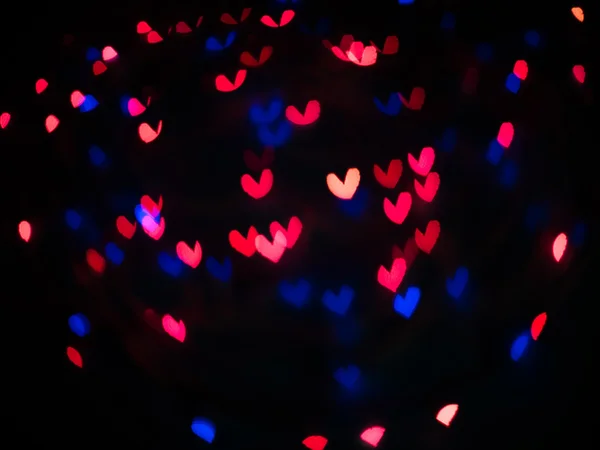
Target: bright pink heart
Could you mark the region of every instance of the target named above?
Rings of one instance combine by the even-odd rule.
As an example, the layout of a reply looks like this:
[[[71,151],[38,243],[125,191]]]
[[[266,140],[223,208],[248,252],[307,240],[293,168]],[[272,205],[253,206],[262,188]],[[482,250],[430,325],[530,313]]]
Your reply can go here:
[[[181,342],[184,342],[186,335],[186,328],[184,323],[182,320],[176,321],[171,315],[167,314],[168,315],[163,316],[162,323],[165,332],[175,339]]]
[[[401,258],[396,258],[393,262],[391,269],[388,271],[384,266],[380,266],[378,271],[377,278],[378,282],[384,287],[388,289],[393,292],[395,292],[402,281],[406,271],[406,261]]]
[[[572,69],[573,74],[576,79],[580,84],[584,84],[586,74],[585,69],[583,65],[574,65]]]
[[[459,404],[451,404],[447,405],[440,410],[436,416],[436,420],[437,420],[441,423],[447,427],[449,427],[456,414],[458,410]]]
[[[360,436],[362,440],[373,447],[377,447],[378,444],[383,436],[384,432],[385,432],[385,428],[378,426],[373,427],[369,428],[362,432],[361,436]]]
[[[313,123],[319,118],[321,110],[319,102],[316,100],[312,100],[307,103],[304,114],[300,113],[298,109],[294,106],[288,106],[285,111],[286,117],[289,121],[297,125],[303,126],[308,125]]]
[[[514,128],[511,122],[506,122],[501,124],[497,137],[497,142],[505,148],[509,147],[513,139],[514,135]]]
[[[37,80],[35,87],[37,95],[38,94],[42,93],[47,87],[48,86],[48,82],[44,79]]]
[[[80,107],[84,102],[85,100],[85,95],[79,91],[77,90],[76,90],[71,93],[70,100],[73,107],[76,108]]]
[[[417,161],[412,154],[408,153],[408,161],[411,168],[414,172],[422,176],[427,176],[431,169],[434,163],[435,159],[435,153],[433,147],[424,147],[421,152]]]
[[[440,185],[440,178],[438,173],[434,172],[430,172],[427,177],[423,186],[415,178],[414,185],[415,191],[420,198],[426,202],[431,202],[435,197]]]
[[[110,61],[115,59],[118,55],[116,51],[110,46],[106,46],[102,51],[102,57],[104,61]]]
[[[282,233],[286,240],[286,247],[289,249],[293,248],[301,233],[302,229],[302,224],[299,218],[294,216],[289,221],[287,230],[280,224],[276,221],[272,222],[269,227],[272,238],[276,236],[278,232]]]
[[[302,442],[308,449],[313,450],[323,450],[328,442],[326,438],[321,436],[316,435],[314,436],[310,436],[303,440]]]
[[[165,229],[165,220],[163,216],[158,223],[149,215],[145,215],[141,221],[142,227],[145,233],[149,236],[155,240],[159,240],[163,234]]]
[[[406,218],[411,208],[412,202],[412,197],[410,193],[406,192],[399,193],[397,200],[395,205],[387,198],[384,199],[383,205],[384,211],[389,220],[397,224],[402,224]]]
[[[11,116],[10,113],[6,112],[5,112],[0,115],[0,128],[4,129],[5,128],[7,127],[10,121]]]
[[[190,267],[195,268],[199,265],[202,258],[202,250],[200,245],[198,241],[195,242],[193,251],[184,241],[180,241],[176,246],[176,251],[178,256],[180,260]]]
[[[261,174],[258,184],[251,175],[245,174],[241,177],[241,185],[243,190],[251,197],[255,199],[260,199],[267,195],[270,191],[273,185],[273,172],[269,169],[264,169]]]
[[[556,262],[560,262],[562,258],[567,247],[568,239],[566,233],[560,233],[555,239],[553,245],[553,255]]]
[[[146,109],[146,107],[142,104],[135,98],[130,98],[127,104],[127,108],[130,115],[134,117],[142,114]]]
[[[263,256],[276,264],[278,262],[286,249],[287,241],[283,233],[279,231],[276,234],[272,243],[263,235],[258,235],[255,239],[255,246],[257,251]]]
[[[58,126],[60,122],[58,118],[54,115],[50,115],[46,118],[45,122],[45,126],[48,133],[52,133]]]
[[[138,130],[139,135],[142,141],[146,143],[149,143],[153,141],[158,137],[162,130],[162,120],[160,120],[156,131],[153,130],[147,123],[143,123],[139,125]]]
[[[513,74],[518,78],[521,80],[525,80],[527,78],[528,72],[528,65],[526,61],[522,60],[518,60],[515,64],[513,70]]]

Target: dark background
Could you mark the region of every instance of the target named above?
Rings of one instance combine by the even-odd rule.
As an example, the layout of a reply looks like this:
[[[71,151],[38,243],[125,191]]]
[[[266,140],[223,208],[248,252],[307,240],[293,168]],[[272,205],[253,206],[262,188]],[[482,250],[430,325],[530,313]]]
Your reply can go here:
[[[168,4],[110,5],[29,11],[19,7],[2,18],[3,64],[0,110],[12,112],[11,125],[0,132],[6,197],[3,233],[14,248],[16,223],[28,216],[39,235],[27,246],[17,241],[16,256],[5,257],[7,278],[3,304],[4,388],[1,400],[4,435],[23,444],[100,445],[128,444],[146,448],[206,446],[189,429],[193,416],[207,416],[217,424],[216,448],[301,448],[304,437],[318,433],[329,439],[328,448],[360,448],[359,433],[374,423],[387,427],[380,448],[545,448],[559,441],[575,446],[591,435],[593,398],[593,294],[583,284],[592,260],[593,214],[598,198],[593,182],[595,131],[591,126],[594,75],[589,40],[591,13],[581,25],[570,15],[570,3],[539,6],[522,2],[419,2],[403,9],[394,2],[330,4],[304,1],[289,29],[269,30],[257,21],[262,14],[280,11],[278,3],[224,3],[202,7]],[[242,149],[261,149],[247,120],[248,106],[276,95],[297,106],[317,97],[324,107],[318,126],[295,133],[290,143],[276,151],[274,191],[257,207],[240,193],[238,177],[245,172]],[[442,186],[433,204],[415,212],[404,232],[391,225],[379,211],[384,192],[372,178],[372,164],[403,159],[402,190],[411,182],[405,155],[427,145],[436,147]],[[388,260],[392,244],[402,245],[415,227],[435,218],[442,223],[442,236],[432,256],[419,255],[404,283],[420,285],[424,296],[411,321],[400,321],[374,280],[374,268]],[[297,214],[306,226],[297,247],[275,267],[257,257],[247,260],[234,254],[226,240],[229,229],[266,228],[272,220],[286,221]],[[205,255],[234,260],[234,282],[224,287],[210,278],[202,264],[194,274],[176,282],[155,268],[156,250],[172,249],[178,240],[201,241]],[[121,245],[113,228],[116,215],[130,213],[141,195],[164,196],[168,231],[156,245],[143,236]],[[360,41],[382,43],[387,35],[398,35],[401,51],[370,69],[352,68],[334,59],[319,42],[325,37],[335,44],[347,32]],[[341,176],[350,165],[361,169],[368,210],[359,220],[346,217],[325,189],[324,175],[333,170]],[[239,95],[214,93],[215,74],[235,72],[240,51],[274,45],[273,60],[250,74]],[[507,156],[520,170],[515,187],[500,186],[499,169],[490,166],[482,155],[503,121],[515,123],[515,138]],[[423,111],[388,118],[373,108],[373,95],[383,99],[396,90],[407,96],[413,86],[423,86],[428,94]],[[126,263],[97,279],[89,275],[84,256],[87,247],[101,248],[110,239],[126,250]],[[203,46],[208,35],[224,36],[229,29],[217,20],[225,10],[235,16],[250,5],[254,10],[224,55],[206,56]],[[276,296],[277,281],[303,276],[312,281],[313,293],[309,310],[295,313]],[[146,326],[141,317],[145,307],[185,318],[189,335],[184,346]],[[349,317],[338,321],[323,313],[319,295],[346,283],[358,292]],[[510,344],[542,310],[550,315],[545,331],[517,364],[509,359]],[[550,260],[551,238],[581,222],[588,226],[583,247],[568,252],[560,266]],[[355,397],[344,395],[331,376],[336,367],[352,363],[363,369],[364,389]],[[140,120],[123,118],[117,104],[123,92],[139,98],[147,85],[154,90],[153,104]],[[100,77],[93,77],[84,49],[112,45],[120,54],[120,62]],[[460,264],[470,268],[470,285],[463,301],[454,304],[444,292],[444,281]],[[529,78],[517,96],[507,92],[503,82],[517,58],[529,62]],[[72,109],[66,99],[74,88],[94,94],[102,106],[85,116]],[[85,212],[93,224],[88,233],[75,239],[62,218],[67,207]],[[92,322],[92,335],[79,339],[68,330],[67,317],[81,310]],[[143,18],[167,39],[160,46],[141,44],[134,27]],[[163,135],[146,147],[134,131],[141,120],[152,124],[165,120]],[[87,162],[87,147],[99,144],[111,157],[110,170],[101,174]],[[476,97],[467,97],[459,89],[467,67],[477,67],[481,75]],[[166,28],[182,19],[192,26],[201,13],[205,22],[191,35],[166,38]],[[529,206],[548,204],[548,220],[536,231],[525,226]],[[456,127],[459,138],[453,153],[441,153],[434,144],[448,125]],[[459,403],[459,413],[449,430],[435,422],[435,413],[447,403]],[[298,25],[314,26],[322,16],[330,19],[331,29],[321,37],[304,34]],[[85,369],[77,370],[63,354],[69,344],[81,351]],[[476,46],[484,41],[494,48],[493,60],[482,64],[475,56]],[[529,28],[541,32],[543,47],[528,49],[522,37]],[[59,129],[49,137],[40,125],[50,112],[62,119]],[[570,70],[573,64],[584,64],[587,74],[584,86],[575,85]],[[456,30],[440,31],[440,19],[446,10],[456,14]],[[33,86],[40,76],[51,82],[47,92],[37,97]],[[65,33],[74,36],[72,44],[64,45]]]

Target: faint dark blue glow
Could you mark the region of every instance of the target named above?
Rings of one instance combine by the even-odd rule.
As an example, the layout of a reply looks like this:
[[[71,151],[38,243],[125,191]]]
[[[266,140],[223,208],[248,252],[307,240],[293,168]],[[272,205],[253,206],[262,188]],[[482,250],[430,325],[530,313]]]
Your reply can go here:
[[[207,39],[205,46],[206,50],[213,52],[221,51],[229,47],[234,42],[236,35],[235,31],[231,31],[227,36],[223,44],[220,43],[218,39],[212,36]]]
[[[457,140],[457,134],[456,129],[452,127],[449,127],[444,130],[440,142],[440,149],[445,152],[452,152],[456,146]]]
[[[298,308],[304,307],[308,302],[311,290],[311,285],[306,279],[300,279],[294,283],[284,280],[280,282],[278,287],[281,297],[288,303]]]
[[[508,189],[515,187],[517,181],[518,175],[518,168],[515,162],[511,160],[505,160],[500,168],[500,184],[504,187]]]
[[[367,207],[369,195],[365,188],[358,188],[354,195],[352,199],[346,200],[338,199],[338,203],[342,211],[349,216],[356,218],[360,217],[365,211]]]
[[[206,265],[207,269],[212,276],[218,280],[224,282],[228,282],[231,278],[233,269],[231,259],[226,256],[221,264],[215,257],[209,256],[206,261]]]
[[[86,59],[89,61],[94,62],[102,59],[101,53],[98,49],[91,47],[87,49],[86,54]]]
[[[177,258],[165,252],[161,252],[158,256],[158,263],[162,270],[166,273],[174,277],[179,277],[183,270],[183,263]]]
[[[449,31],[455,29],[456,20],[455,15],[449,12],[447,12],[443,14],[440,25],[441,29]]]
[[[70,228],[74,230],[78,230],[80,227],[82,223],[82,218],[80,214],[74,210],[70,209],[66,211],[65,216],[65,220],[67,224]]]
[[[349,365],[347,366],[338,368],[334,373],[334,377],[336,381],[347,389],[351,390],[356,387],[356,385],[360,377],[360,371],[358,367],[354,365]]]
[[[480,43],[476,48],[476,55],[477,59],[481,62],[488,62],[492,60],[493,56],[493,47],[488,43],[483,42],[485,43]]]
[[[486,154],[486,158],[488,162],[495,166],[499,163],[503,155],[505,148],[500,145],[496,139],[493,139],[490,143]]]
[[[539,33],[538,32],[534,30],[529,30],[531,31],[526,32],[524,37],[525,41],[525,43],[531,47],[536,48],[540,45],[541,38]]]
[[[395,92],[390,94],[387,100],[386,104],[384,104],[376,97],[374,97],[374,102],[378,110],[383,113],[389,116],[397,116],[401,109],[402,104],[398,93]]]
[[[454,277],[446,279],[446,288],[448,293],[452,298],[457,299],[462,295],[467,284],[469,275],[469,270],[465,267],[459,267],[456,271]]]
[[[574,227],[570,235],[569,239],[571,243],[574,247],[579,247],[583,245],[585,239],[586,231],[586,224],[583,222],[578,222]]]
[[[284,108],[284,102],[280,99],[273,99],[265,109],[261,105],[255,104],[250,107],[249,114],[250,119],[253,124],[258,125],[268,125],[272,123],[279,118]]]
[[[266,146],[279,147],[287,143],[292,133],[292,125],[285,119],[280,121],[278,125],[272,126],[262,125],[258,127],[258,137],[262,145]]]
[[[89,152],[90,161],[93,165],[97,167],[101,167],[105,164],[106,160],[106,156],[104,152],[98,147],[94,145],[90,147]]]
[[[331,290],[326,290],[323,295],[322,300],[323,304],[331,311],[339,315],[345,315],[352,301],[354,296],[354,292],[352,288],[344,285],[340,289],[337,295]]]
[[[107,243],[105,247],[105,252],[107,259],[117,266],[122,264],[125,255],[123,251],[114,243]]]

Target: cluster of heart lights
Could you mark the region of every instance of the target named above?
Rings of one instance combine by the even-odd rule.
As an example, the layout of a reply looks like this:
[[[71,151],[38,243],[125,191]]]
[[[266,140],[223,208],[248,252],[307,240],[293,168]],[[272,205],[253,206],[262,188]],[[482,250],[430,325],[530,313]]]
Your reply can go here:
[[[379,265],[376,277],[381,286],[395,294],[394,310],[406,319],[411,317],[420,299],[420,289],[414,286],[408,287],[403,295],[397,291],[418,251],[428,254],[432,252],[441,232],[440,221],[430,219],[423,231],[417,227],[402,251],[395,246],[391,265]],[[434,147],[423,147],[417,157],[409,152],[407,162],[414,176],[414,194],[406,190],[382,199],[383,212],[392,224],[403,225],[416,199],[430,204],[435,198],[440,186],[440,174],[432,171],[436,157]],[[299,217],[292,216],[285,227],[277,221],[271,222],[267,233],[252,226],[244,233],[234,229],[229,232],[228,241],[233,250],[248,258],[257,254],[274,263],[280,261],[286,251],[293,249],[301,235],[303,226]],[[132,239],[139,225],[147,236],[157,241],[164,235],[166,225],[161,195],[156,201],[145,194],[133,211],[133,220],[122,215],[116,218],[116,230],[126,240]],[[345,34],[337,46],[325,40],[323,44],[338,59],[359,66],[373,66],[379,55],[393,55],[398,52],[399,42],[397,36],[388,36],[380,49],[372,40],[368,46]],[[249,169],[260,173],[258,180],[250,174],[242,174],[240,181],[242,191],[256,201],[268,196],[274,184],[274,175],[270,167],[275,153],[268,147],[260,157],[248,150],[244,152],[244,160]],[[348,168],[342,181],[335,173],[326,174],[325,181],[332,195],[346,202],[353,199],[361,182],[361,174],[358,168]],[[386,105],[376,98],[374,103],[386,115],[397,115],[402,105],[414,111],[421,110],[425,100],[425,90],[416,86],[407,101],[400,93],[392,93]],[[285,119],[294,126],[307,126],[316,122],[322,113],[320,101],[312,99],[301,110],[290,104],[285,109]],[[403,172],[403,162],[399,159],[392,159],[385,170],[376,163],[373,168],[374,179],[384,188],[391,190],[396,188]],[[504,150],[508,149],[513,141],[514,128],[511,122],[504,122],[490,145],[487,157],[490,162],[497,164]],[[198,268],[203,258],[202,246],[197,239],[191,246],[185,241],[177,242],[174,249],[179,261],[192,269]],[[540,313],[532,322],[528,335],[520,335],[511,346],[511,357],[516,361],[524,351],[529,338],[538,339],[546,323],[547,313]],[[323,295],[323,303],[333,311],[343,315],[353,297],[353,289],[343,285],[337,295],[328,289]],[[239,69],[231,80],[222,73],[215,77],[215,87],[220,92],[232,92],[242,87],[247,75],[247,69]],[[97,77],[108,69],[107,64],[118,60],[118,51],[107,45],[99,54],[91,55],[93,72]],[[182,344],[186,338],[185,322],[166,313],[161,319],[164,332]],[[457,300],[466,287],[469,273],[466,267],[459,267],[453,277],[446,281],[447,292]],[[216,426],[207,418],[195,418],[192,422],[192,432],[210,444],[215,437]],[[527,61],[518,60],[506,82],[506,87],[515,94],[528,74]],[[257,125],[270,123],[278,117],[283,105],[275,100],[266,111],[259,109],[251,110],[251,116]],[[261,67],[274,54],[271,45],[261,49],[258,59],[246,51],[241,54],[240,63],[249,68]],[[83,112],[92,111],[99,103],[92,95],[75,90],[70,97],[71,105]],[[122,110],[131,117],[141,116],[152,103],[149,95],[144,103],[135,98],[123,98]],[[138,125],[138,137],[147,144],[157,139],[162,131],[163,121],[159,120],[155,128],[144,122]],[[165,39],[145,21],[137,23],[137,33],[149,44],[159,44]],[[69,317],[69,327],[78,336],[83,337],[90,333],[90,323],[82,313]],[[91,247],[86,253],[86,262],[95,273],[102,274],[106,267],[105,256]],[[372,426],[361,432],[360,440],[376,448],[386,431],[382,426]],[[295,18],[294,10],[285,10],[277,21],[270,16],[261,16],[260,23],[271,28],[282,28]],[[560,232],[552,243],[551,256],[559,264],[568,248],[568,235]],[[448,428],[460,408],[458,404],[449,404],[437,411],[436,420]],[[302,279],[295,287],[282,284],[282,296],[306,297],[310,286]],[[212,36],[206,43],[207,51],[220,51],[230,46],[236,35],[231,32],[223,44]],[[328,438],[316,435],[308,437],[301,442],[310,450],[324,450]],[[226,25],[237,25],[248,19],[252,8],[244,8],[238,19],[226,12],[219,18]],[[18,233],[23,242],[30,242],[35,235],[31,223],[23,219],[18,225]],[[106,257],[116,264],[123,260],[124,253],[114,242],[106,245]],[[67,347],[67,357],[75,366],[82,368],[84,364],[81,354],[74,347]],[[57,117],[51,114],[44,119],[47,133],[53,133],[61,123]],[[573,67],[573,74],[580,84],[585,81],[585,69],[579,64]],[[174,27],[177,34],[192,34],[192,28],[181,20]],[[38,79],[34,86],[37,94],[44,93],[50,84],[44,79]],[[0,128],[7,128],[11,118],[8,112],[0,114]],[[570,11],[580,23],[584,20],[583,10],[577,6]],[[77,213],[73,212],[67,220],[77,223]],[[411,5],[413,0],[399,0],[398,4]],[[463,82],[463,91],[471,89],[472,78],[467,86]],[[199,17],[194,27],[201,26],[203,17]],[[472,71],[467,77],[477,77]],[[216,262],[207,260],[213,267]],[[221,279],[229,279],[226,273]]]

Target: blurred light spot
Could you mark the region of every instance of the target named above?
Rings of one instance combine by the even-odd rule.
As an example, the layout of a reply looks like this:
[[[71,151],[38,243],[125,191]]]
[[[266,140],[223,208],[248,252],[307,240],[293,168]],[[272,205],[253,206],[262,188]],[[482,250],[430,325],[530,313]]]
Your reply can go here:
[[[582,85],[585,81],[586,74],[585,69],[583,65],[574,65],[572,69],[573,76],[574,76],[577,81]]]
[[[544,311],[544,313],[539,314],[533,321],[531,325],[531,330],[530,330],[533,340],[537,340],[544,328],[547,320],[547,315]]]
[[[334,374],[334,377],[338,383],[342,385],[348,389],[352,389],[356,384],[360,376],[360,370],[354,365],[350,365],[346,367],[341,367],[336,370]]]
[[[514,126],[509,122],[505,122],[501,124],[501,125],[496,139],[500,145],[507,149],[511,144],[514,137]]]
[[[488,43],[480,43],[476,48],[476,55],[477,59],[481,62],[488,62],[492,59],[493,55],[493,50],[492,46]]]
[[[309,436],[302,441],[303,445],[304,445],[310,450],[324,450],[324,449],[327,444],[327,439],[321,436]]]
[[[504,152],[504,148],[498,143],[496,139],[495,139],[490,142],[486,156],[486,159],[493,165],[497,165],[500,161]]]
[[[52,115],[48,115],[45,121],[45,127],[48,133],[51,133],[57,128],[60,123],[60,121],[56,116],[51,114]]]
[[[447,127],[442,134],[441,141],[439,146],[443,152],[452,152],[456,146],[457,140],[457,134],[456,129],[452,127]]]
[[[456,414],[458,410],[458,404],[450,404],[445,406],[438,412],[436,416],[436,420],[441,423],[447,427],[449,427]]]
[[[451,12],[447,12],[443,14],[440,25],[442,29],[447,30],[453,30],[455,27],[456,20],[454,14],[450,13]]]
[[[212,443],[215,437],[215,427],[213,423],[207,419],[203,418],[194,418],[191,426],[193,433],[208,443]]]
[[[67,356],[71,362],[75,365],[80,368],[82,368],[83,364],[82,358],[80,354],[75,348],[71,347],[67,347],[67,351],[66,352]]]
[[[262,125],[258,126],[258,137],[262,145],[276,148],[285,144],[289,139],[292,133],[292,126],[288,120],[281,120],[278,125],[272,126]]]
[[[165,252],[161,252],[158,256],[158,262],[163,271],[168,274],[174,277],[178,277],[182,273],[183,267],[183,263],[177,258],[172,256]]]
[[[232,263],[230,257],[225,257],[221,264],[215,257],[209,256],[206,261],[206,265],[207,269],[212,276],[218,280],[224,282],[228,282],[232,275]]]
[[[83,337],[89,334],[90,330],[90,324],[86,316],[80,312],[69,317],[68,322],[70,328],[73,333],[80,337]]]
[[[119,265],[123,262],[124,258],[124,252],[114,243],[107,243],[105,247],[105,253],[108,259],[115,265]]]
[[[113,47],[109,46],[107,46],[103,48],[102,53],[102,59],[105,61],[111,61],[117,58],[118,54]]]
[[[67,210],[65,215],[65,219],[67,224],[70,228],[74,230],[78,230],[80,227],[82,222],[82,218],[79,213],[73,210]]]
[[[534,30],[529,30],[525,35],[525,42],[530,46],[536,48],[540,45],[541,38],[538,32]]]
[[[96,250],[92,249],[88,249],[86,253],[86,258],[87,262],[91,269],[95,271],[96,273],[101,274],[104,272],[106,264],[104,258]]]
[[[514,73],[510,73],[507,77],[505,85],[507,89],[508,90],[512,93],[515,94],[519,91],[521,83],[521,81]]]
[[[511,352],[510,350],[511,357],[514,361],[518,361],[522,356],[526,349],[529,343],[529,333],[525,333],[516,338],[511,347]]]
[[[513,67],[513,72],[515,76],[521,80],[525,80],[527,78],[528,72],[528,65],[526,61],[524,60],[520,60],[516,61]]]
[[[518,170],[517,166],[515,162],[510,160],[506,160],[500,169],[500,184],[504,187],[509,189],[515,187],[518,176]]]
[[[466,267],[459,267],[456,271],[453,277],[446,280],[446,285],[447,291],[452,298],[457,299],[462,295],[468,282],[469,272]]]
[[[80,112],[84,112],[83,113],[91,111],[97,107],[98,106],[98,102],[97,101],[92,95],[88,94],[89,95],[86,95],[83,102],[79,107]]]
[[[548,219],[548,205],[544,203],[545,204],[535,204],[528,207],[525,220],[526,224],[530,231],[534,231],[536,229],[541,225],[545,224]]]
[[[93,62],[98,60],[101,59],[101,52],[97,49],[91,47],[87,49],[86,54],[86,59],[89,61]]]
[[[573,15],[579,22],[583,22],[584,20],[584,12],[582,8],[580,7],[573,7],[571,10],[571,11]]]
[[[89,155],[91,163],[97,167],[101,167],[105,162],[106,160],[106,156],[104,152],[98,147],[96,146],[92,146],[89,150]]]
[[[276,119],[280,117],[284,109],[284,104],[282,100],[277,97],[270,102],[266,108],[264,108],[259,104],[255,104],[250,107],[249,114],[251,122],[256,125],[267,125],[273,123]]]
[[[311,287],[310,283],[306,279],[301,279],[294,283],[283,280],[279,284],[279,292],[282,298],[288,303],[300,309],[308,303]]]
[[[8,125],[10,122],[11,115],[7,112],[3,112],[0,116],[0,128],[5,129]]]
[[[556,262],[560,262],[563,256],[567,246],[568,240],[566,233],[560,233],[554,240],[552,249],[554,258]]]
[[[366,189],[357,189],[354,196],[348,200],[338,200],[339,205],[343,212],[352,217],[357,218],[363,214],[366,209],[368,200],[368,194]]]
[[[570,234],[571,238],[570,239],[571,244],[575,247],[580,247],[583,243],[585,239],[586,230],[586,226],[584,222],[578,222],[575,226]]]
[[[47,87],[48,86],[48,82],[45,79],[41,78],[36,81],[35,88],[37,94],[41,94]]]
[[[375,426],[367,429],[362,432],[360,436],[363,441],[373,447],[377,447],[385,432],[385,428],[379,426]]]
[[[29,222],[25,221],[21,221],[18,226],[18,231],[20,236],[23,241],[28,242],[29,242],[31,236],[32,230],[32,228]]]

